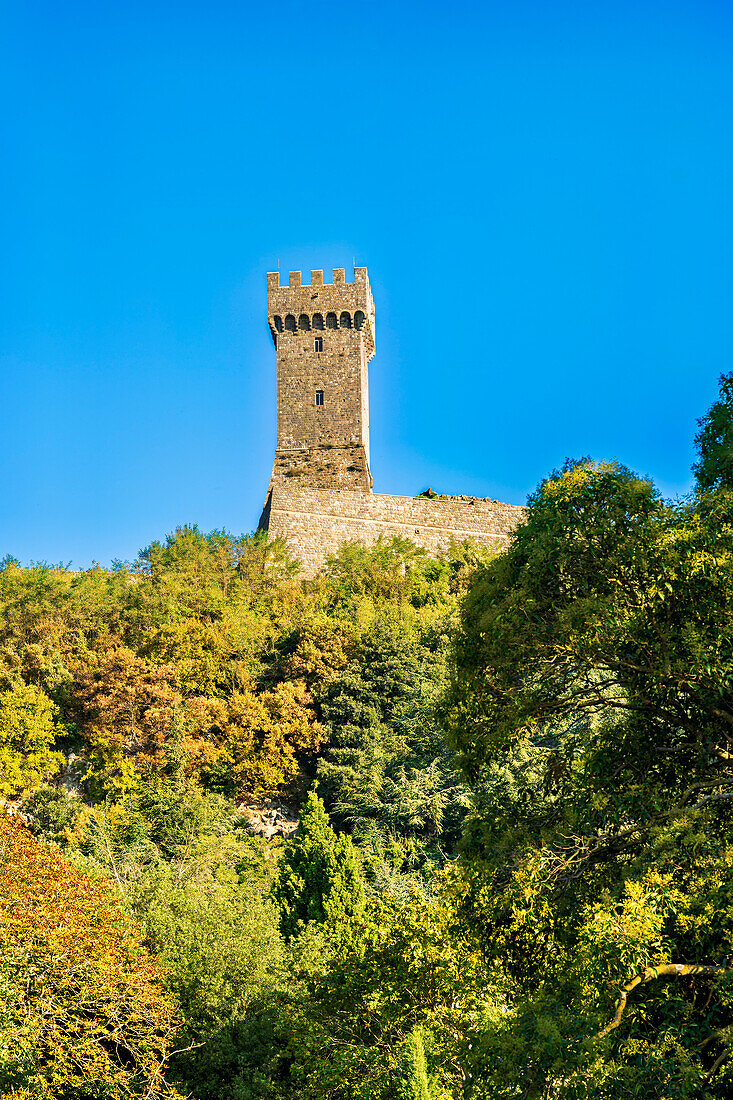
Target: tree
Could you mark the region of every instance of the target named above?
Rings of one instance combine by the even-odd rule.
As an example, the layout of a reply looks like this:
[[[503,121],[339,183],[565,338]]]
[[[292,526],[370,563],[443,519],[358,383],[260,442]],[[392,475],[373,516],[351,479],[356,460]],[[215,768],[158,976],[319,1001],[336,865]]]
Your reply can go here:
[[[42,781],[60,770],[64,763],[64,757],[53,749],[55,739],[61,732],[57,723],[58,709],[43,691],[36,687],[19,681],[8,691],[0,695],[0,797],[7,799],[17,797],[27,790],[37,788]]]
[[[719,376],[719,396],[703,418],[698,421],[699,429],[695,439],[699,459],[693,468],[695,474],[698,490],[705,491],[715,489],[733,489],[733,372]]]
[[[230,717],[223,738],[230,780],[239,792],[258,797],[294,780],[299,775],[302,759],[313,756],[324,739],[323,729],[316,720],[312,699],[302,682],[283,682],[268,691],[234,693],[230,700]]]
[[[418,1028],[410,1032],[404,1042],[396,1076],[395,1088],[396,1100],[431,1100],[427,1068],[422,1031]]]
[[[180,1025],[172,1005],[161,989],[159,972],[151,957],[143,951],[139,933],[123,913],[108,887],[78,872],[53,848],[33,838],[16,819],[0,816],[0,987],[2,991],[2,1043],[0,1047],[0,1093],[21,1100],[48,1100],[74,1096],[75,1100],[99,1100],[106,1096],[159,1098],[174,1092],[162,1076]]]
[[[280,865],[273,894],[279,906],[281,926],[284,936],[293,937],[307,922],[332,923],[360,912],[364,903],[363,885],[355,852],[350,839],[344,835],[337,837],[330,825],[323,803],[315,793],[310,792],[299,818],[298,834],[287,846]]]
[[[331,598],[344,603],[355,598],[367,596],[380,602],[389,600],[424,599],[427,593],[427,580],[441,571],[441,566],[422,549],[409,540],[398,536],[388,539],[380,537],[373,546],[367,547],[358,541],[345,543],[333,554],[328,556],[325,571]]]
[[[422,634],[402,618],[384,615],[365,632],[348,667],[321,693],[321,709],[331,731],[318,766],[319,788],[334,819],[352,830],[357,839],[375,827],[382,833],[429,840],[437,838],[449,848],[454,845],[460,833],[467,792],[456,769],[454,754],[448,749],[434,713],[438,695],[445,685],[448,641],[442,622]]]
[[[43,786],[33,792],[23,800],[22,810],[28,829],[37,837],[42,837],[63,847],[75,840],[75,830],[82,813],[82,804],[80,798],[69,794],[62,788]]]
[[[180,1045],[194,1048],[172,1060],[172,1071],[197,1098],[259,1096],[246,1090],[252,1083],[244,1072],[255,1022],[259,1016],[271,1017],[283,979],[283,948],[273,904],[263,895],[261,885],[248,876],[241,882],[203,880],[184,884],[163,883],[144,907],[143,918],[150,942],[166,968],[166,985],[175,995],[186,1019]],[[252,1077],[258,1077],[257,1067],[252,1067]]]
[[[449,926],[442,921],[438,867],[458,837],[467,792],[432,712],[443,685],[457,600],[480,556],[473,547],[454,547],[439,561],[404,540],[345,549],[321,575],[301,582],[283,544],[183,527],[115,571],[0,566],[0,694],[23,682],[49,699],[57,744],[76,761],[63,788],[79,783],[77,796],[42,785],[20,803],[29,828],[98,882],[105,877],[145,928],[146,941],[165,965],[163,981],[186,1017],[174,1045],[185,1048],[165,1062],[169,1077],[199,1100],[270,1100],[301,1097],[304,1080],[312,1097],[365,1097],[395,1100],[396,1089],[421,1100],[429,1083],[436,1100],[456,1092],[463,1063],[466,985],[456,977]],[[229,798],[298,800],[320,767],[319,792],[333,812],[334,832],[318,799],[304,809],[298,841],[244,837],[252,806],[240,812]],[[0,970],[0,1013],[7,1012],[0,1053],[17,1077],[2,1092],[19,1088],[20,1018],[25,1010],[29,1073],[44,1073],[33,1043],[47,1025],[26,1008],[11,952],[11,971]],[[90,1096],[61,1076],[55,1100],[112,1100],[138,1088],[119,1075],[138,1055],[110,1049],[113,1068],[79,1070]],[[76,994],[58,985],[49,992],[55,1028],[68,1018],[70,1042],[87,1034],[75,1015]],[[57,900],[45,906],[60,928],[74,929],[79,953],[91,937]],[[70,947],[69,964],[76,990],[98,965],[92,947],[86,972]],[[370,875],[369,892],[390,902],[365,919],[363,873]],[[103,1005],[94,1025],[103,1052],[109,1032]],[[130,1044],[146,1015],[129,1011]],[[354,1037],[354,1020],[380,1028]],[[290,1041],[296,1018],[303,1050]],[[75,905],[75,886],[59,885]],[[130,960],[141,946],[133,930]],[[59,1058],[74,1056],[59,1042]]]
[[[170,685],[170,671],[165,666],[153,665],[124,646],[112,645],[93,655],[87,653],[77,665],[73,712],[84,725],[92,768],[86,780],[95,794],[126,795],[137,786],[136,770],[152,768],[162,770],[166,763],[166,749],[175,732],[175,712],[181,698]]]
[[[326,931],[309,928],[301,937],[301,952],[293,972],[295,994],[289,1006],[291,1070],[295,1095],[301,1100],[427,1100],[429,1096],[457,1098],[470,1083],[471,1052],[495,991],[495,978],[482,972],[480,956],[473,951],[467,937],[457,930],[449,891],[429,901],[416,889],[402,902],[393,897],[371,898],[363,914]]]
[[[445,721],[477,796],[468,827],[462,909],[464,923],[475,929],[488,962],[508,976],[501,1016],[474,1047],[484,1074],[481,1097],[502,1097],[501,1088],[521,1088],[526,1097],[660,1095],[680,1097],[728,1095],[732,1079],[727,1060],[728,1028],[733,1020],[726,946],[733,931],[733,846],[731,740],[733,721],[733,541],[726,493],[720,490],[678,507],[663,502],[650,483],[618,464],[573,462],[540,485],[509,549],[479,573],[465,603]]]

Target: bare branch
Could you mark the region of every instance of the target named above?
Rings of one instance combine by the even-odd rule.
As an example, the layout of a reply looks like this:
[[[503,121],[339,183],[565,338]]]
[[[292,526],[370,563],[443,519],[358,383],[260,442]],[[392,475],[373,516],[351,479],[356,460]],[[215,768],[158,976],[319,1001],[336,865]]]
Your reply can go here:
[[[729,792],[717,794],[712,794],[707,796],[688,808],[695,810],[710,802],[726,800],[733,798],[733,791],[729,791]]]
[[[728,1057],[729,1053],[726,1048],[719,1056],[713,1064],[709,1072],[704,1079],[703,1084],[710,1082],[717,1072],[720,1067]]]
[[[681,806],[684,806],[688,796],[694,791],[719,786],[728,786],[733,785],[733,775],[722,775],[715,778],[703,781],[695,782],[688,787],[683,794],[681,800]]]
[[[647,967],[642,973],[635,976],[621,988],[615,1014],[609,1024],[598,1033],[598,1038],[603,1038],[620,1024],[630,994],[638,985],[643,984],[661,977],[681,977],[720,976],[729,972],[725,967],[709,965],[671,963],[661,965],[657,967]]]

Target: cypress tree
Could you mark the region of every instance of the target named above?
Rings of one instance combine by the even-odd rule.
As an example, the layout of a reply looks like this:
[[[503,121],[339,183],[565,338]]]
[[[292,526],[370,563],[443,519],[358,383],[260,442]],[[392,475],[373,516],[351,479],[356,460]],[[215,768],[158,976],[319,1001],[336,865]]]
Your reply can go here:
[[[291,936],[297,933],[302,923],[313,921],[320,923],[335,923],[362,910],[364,905],[363,883],[355,852],[350,838],[344,835],[337,837],[332,828],[322,800],[311,791],[300,815],[297,835],[286,847],[274,887],[274,895],[280,909],[281,928],[284,935]]]
[[[415,1028],[407,1037],[403,1044],[395,1087],[396,1100],[430,1100],[430,1093],[425,1053],[422,1034],[419,1028]]]

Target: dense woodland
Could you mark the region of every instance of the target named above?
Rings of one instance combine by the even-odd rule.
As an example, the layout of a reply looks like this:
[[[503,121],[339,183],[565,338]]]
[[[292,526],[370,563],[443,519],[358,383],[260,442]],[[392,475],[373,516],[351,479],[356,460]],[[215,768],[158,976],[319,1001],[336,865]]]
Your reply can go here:
[[[105,1100],[182,1096],[207,1100],[465,1100],[728,1097],[733,1091],[733,976],[733,375],[721,379],[720,398],[699,425],[695,491],[685,501],[665,502],[650,482],[613,462],[570,461],[538,485],[510,548],[493,558],[475,544],[456,545],[437,562],[406,541],[346,546],[310,581],[279,543],[183,527],[127,564],[76,573],[6,558],[0,570],[0,792],[8,811],[0,819],[0,1095],[21,1099]],[[295,838],[254,836],[247,810],[270,799],[294,807],[301,817]]]

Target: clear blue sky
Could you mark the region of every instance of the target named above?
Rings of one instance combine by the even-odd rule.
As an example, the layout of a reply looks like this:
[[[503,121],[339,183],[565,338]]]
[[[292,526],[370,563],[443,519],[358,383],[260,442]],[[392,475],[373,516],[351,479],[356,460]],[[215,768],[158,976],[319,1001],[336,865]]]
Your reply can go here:
[[[727,0],[417,2],[374,0],[370,3],[132,2],[11,2],[0,7],[2,285],[0,289],[0,556],[81,564],[131,558],[151,540],[186,522],[240,532],[255,528],[270,471],[275,441],[274,355],[265,320],[265,271],[368,265],[377,308],[377,355],[371,366],[372,467],[377,492],[413,494],[426,487],[517,501],[566,456],[618,457],[674,495],[687,491],[696,419],[710,404],[733,349],[733,5]]]

